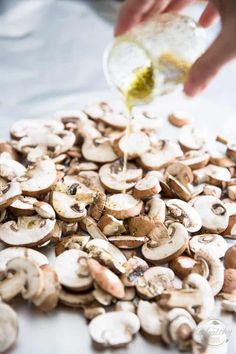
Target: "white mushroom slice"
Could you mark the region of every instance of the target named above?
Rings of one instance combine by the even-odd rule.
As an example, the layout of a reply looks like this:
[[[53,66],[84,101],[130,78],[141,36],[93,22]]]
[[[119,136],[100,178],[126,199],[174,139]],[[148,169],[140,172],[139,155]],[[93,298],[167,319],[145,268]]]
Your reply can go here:
[[[128,123],[128,119],[123,113],[113,112],[112,112],[108,111],[110,112],[105,112],[103,116],[100,118],[98,119],[100,120],[106,124],[116,129],[125,130]]]
[[[135,198],[128,194],[115,194],[108,197],[106,202],[105,209],[105,213],[113,216],[119,219],[124,219],[132,217],[139,215],[143,207],[143,202],[140,200],[135,199]]]
[[[49,119],[45,120],[35,119],[34,120],[30,119],[24,119],[26,120],[21,120],[14,123],[11,128],[10,132],[11,134],[14,138],[19,139],[25,136],[30,135],[32,131],[36,131],[38,132],[43,128],[47,128],[48,131],[55,132],[55,133],[59,132],[64,129],[64,127],[62,123],[53,119],[49,120]]]
[[[180,162],[174,162],[167,167],[165,172],[165,176],[164,176],[167,182],[170,175],[173,177],[174,177],[182,184],[186,187],[188,187],[189,183],[192,183],[193,181],[193,175],[192,171],[190,167]]]
[[[77,166],[79,171],[95,171],[99,169],[98,165],[92,162],[82,162]]]
[[[221,258],[223,257],[228,248],[226,240],[221,236],[216,234],[200,234],[202,235],[197,235],[192,237],[189,242],[189,246],[191,251],[194,253],[202,249],[213,253],[216,257]]]
[[[235,313],[236,311],[236,300],[234,301],[226,300],[224,300],[221,302],[222,306],[222,310],[224,311],[231,312]]]
[[[94,280],[98,285],[98,286],[111,295],[117,298],[121,299],[123,298],[125,294],[124,290],[124,286],[119,277],[108,268],[102,265],[97,261],[94,259],[90,258],[87,263],[91,275]]]
[[[107,241],[99,239],[93,239],[95,240],[90,240],[86,245],[85,247],[86,249],[92,257],[100,259],[104,264],[117,270],[123,273],[124,269],[123,265],[126,261],[126,257],[123,254],[118,248]]]
[[[181,111],[177,111],[169,115],[168,119],[169,123],[170,123],[175,126],[180,128],[191,123],[193,119],[189,118],[189,114],[185,112]]]
[[[22,164],[17,161],[13,160],[9,154],[5,155],[4,154],[0,154],[0,176],[3,178],[5,178],[10,181],[17,177],[23,176],[26,170],[26,169]]]
[[[53,161],[48,159],[38,161],[35,165],[28,167],[27,171],[24,176],[17,178],[21,182],[20,184],[24,195],[33,196],[38,196],[41,194],[45,194],[50,191],[53,186],[56,182],[57,176],[55,165]]]
[[[190,200],[192,196],[191,197],[191,193],[188,187],[185,186],[175,178],[169,175],[168,178],[168,186],[173,194],[175,195],[186,202]],[[163,182],[161,185],[161,186],[163,190]]]
[[[234,141],[231,142],[227,144],[227,149],[226,153],[229,158],[235,158],[236,156],[236,142]]]
[[[189,152],[188,150],[182,158],[180,158],[181,163],[182,163],[188,166],[193,170],[200,169],[204,167],[208,164],[210,157],[210,156],[208,153],[200,151],[190,150]]]
[[[90,118],[95,120],[99,119],[103,117],[105,113],[109,112],[113,112],[112,108],[111,108],[107,102],[101,101],[103,102],[98,102],[90,104],[86,107],[85,107],[84,111]]]
[[[39,215],[43,218],[48,219],[54,220],[56,216],[55,212],[51,205],[45,202],[37,201],[33,204],[34,209],[37,213]]]
[[[172,282],[174,279],[174,274],[172,270],[168,268],[156,266],[157,267],[151,267],[145,271],[142,277],[139,277],[138,282],[136,285],[136,289],[141,297],[145,298],[146,299],[152,299],[156,297],[161,294],[164,290],[173,288]]]
[[[106,164],[101,167],[99,171],[99,176],[102,184],[107,191],[113,193],[120,192],[124,190],[129,190],[134,186],[136,181],[142,177],[142,169],[138,169],[134,164],[128,163],[126,172],[125,177],[123,171],[123,164],[120,159],[110,164]]]
[[[213,185],[207,184],[203,187],[203,194],[206,195],[210,195],[215,197],[219,199],[221,198],[222,192],[221,188],[218,187]]]
[[[168,231],[170,238],[165,240],[166,241],[158,245],[158,242],[155,243],[154,247],[148,242],[142,246],[142,253],[145,259],[155,264],[159,264],[167,262],[177,257],[182,254],[185,250],[187,246],[188,242],[188,233],[185,227],[178,223],[174,223],[169,226]]]
[[[224,167],[217,166],[209,164],[207,167],[207,171],[208,179],[209,183],[214,185],[221,186],[223,182],[227,182],[230,181],[231,177],[231,175],[228,169]]]
[[[126,135],[114,141],[113,146],[113,148],[115,152],[119,157],[123,157],[127,155],[128,159],[133,159],[137,157],[142,155],[144,153],[149,149],[150,143],[148,136],[145,133],[141,132],[131,132],[128,136]]]
[[[166,216],[166,206],[164,201],[157,196],[154,196],[147,202],[146,206],[148,206],[149,207],[148,216],[151,218],[155,221],[156,221],[164,223]]]
[[[89,215],[94,219],[98,221],[101,217],[105,206],[106,199],[106,195],[102,192],[97,192],[92,205],[90,206],[89,211]]]
[[[178,144],[167,140],[160,140],[155,144],[151,145],[151,146],[147,152],[143,153],[140,157],[140,162],[143,167],[148,170],[159,170],[171,163],[171,162],[176,159],[174,158],[181,157],[183,154]]]
[[[232,186],[228,186],[227,189],[227,193],[229,198],[234,201],[236,200],[236,185],[230,185]]]
[[[113,244],[119,248],[124,249],[130,249],[137,248],[141,246],[149,240],[149,238],[144,236],[135,237],[133,236],[129,236],[123,235],[125,236],[119,236],[109,237],[109,241]]]
[[[83,236],[82,232],[81,234],[70,235],[62,238],[56,245],[55,248],[55,252],[56,256],[60,255],[62,253],[67,250],[72,249],[76,249],[83,250],[90,239],[90,236],[85,234]],[[0,254],[1,256],[1,252]]]
[[[33,249],[28,248],[24,247],[9,247],[5,249],[0,251],[0,273],[6,271],[6,266],[9,261],[15,258],[25,258],[35,263],[39,266],[43,265],[48,264],[48,260],[46,256],[43,254]]]
[[[206,142],[204,137],[203,136],[203,132],[191,126],[186,126],[182,128],[181,129],[179,138],[179,142],[184,152],[192,150],[199,150],[203,148]]]
[[[110,140],[106,140],[101,142],[91,141],[93,140],[86,139],[82,146],[82,153],[85,159],[89,161],[101,163],[106,163],[111,162],[117,159],[117,155],[114,152],[112,148],[111,142]]]
[[[219,199],[212,196],[198,196],[191,200],[191,203],[190,203],[200,216],[202,220],[203,229],[213,233],[220,233],[224,231],[227,227],[229,222],[229,215],[227,210],[224,205]]]
[[[0,353],[2,353],[9,349],[15,342],[17,338],[18,334],[19,327],[16,312],[8,305],[2,302],[0,302]]]
[[[17,197],[21,195],[21,188],[19,183],[15,181],[8,182],[4,179],[0,177],[0,210],[1,210],[8,207],[8,206],[12,204]]]
[[[140,324],[143,331],[150,335],[156,336],[160,336],[161,334],[161,330],[162,312],[161,310],[156,303],[151,303],[147,301],[141,300],[140,299],[137,310],[137,315],[140,321]]]
[[[202,222],[200,217],[199,215],[193,207],[187,203],[181,200],[177,199],[170,199],[166,204],[169,215],[175,219],[175,221],[180,223],[184,225],[186,229],[190,232],[196,232],[200,230],[202,226]]]
[[[110,306],[115,299],[113,296],[102,289],[95,283],[94,284],[95,289],[92,292],[93,295],[95,299],[98,303],[103,305],[104,306]]]
[[[97,226],[100,228],[104,235],[109,236],[120,235],[126,231],[122,220],[119,220],[112,216],[113,215],[106,214],[102,216],[98,222]]]
[[[99,239],[107,241],[107,238],[99,228],[97,225],[97,224],[94,219],[88,216],[86,216],[80,223],[81,226],[82,222],[85,226],[86,231],[88,232],[91,237],[95,239]]]
[[[129,301],[125,300],[127,301],[117,301],[115,305],[115,311],[125,311],[134,313],[136,312],[136,308],[133,302]]]
[[[36,198],[20,195],[10,206],[9,208],[15,215],[20,216],[29,216],[33,214],[34,214],[34,209],[33,204],[38,201],[37,200]]]
[[[207,279],[212,289],[213,295],[215,296],[219,293],[223,286],[224,282],[224,268],[222,263],[219,259],[215,254],[214,252],[210,252],[209,250],[200,249],[200,250],[196,252],[194,256],[195,260],[199,262],[200,261],[202,260],[206,262],[209,270],[209,275]]]
[[[82,120],[77,123],[77,130],[81,136],[82,137],[85,139],[91,140],[99,138],[101,138],[101,134],[94,123],[91,120],[87,119],[86,120]]]
[[[69,292],[63,289],[60,290],[59,299],[60,303],[73,308],[83,308],[83,307],[91,304],[95,299],[94,295],[93,297],[93,292],[85,292],[81,293]]]
[[[84,317],[89,320],[91,320],[97,316],[100,315],[104,314],[106,312],[104,308],[100,306],[90,306],[92,307],[88,307],[84,309]]]
[[[147,263],[143,259],[136,256],[134,256],[130,258],[123,264],[125,271],[125,273],[121,275],[121,279],[123,283],[126,287],[131,287],[137,284],[138,284],[139,279],[149,267]]]
[[[79,174],[79,179],[84,185],[92,190],[99,192],[104,192],[104,189],[100,181],[99,175],[97,172],[93,171],[81,171]]]
[[[96,317],[90,322],[89,327],[89,332],[92,339],[97,343],[105,347],[114,347],[124,345],[132,341],[134,335],[138,332],[140,327],[140,323],[138,317],[134,313],[122,311],[116,312],[110,312]]]
[[[44,219],[40,218],[42,217],[36,216],[23,216],[18,218],[17,222],[13,221],[9,221],[4,223],[0,226],[0,240],[9,245],[14,246],[33,246],[40,245],[46,242],[50,238],[50,234],[53,230],[55,225],[56,220]]]
[[[19,156],[17,152],[9,142],[4,140],[0,139],[0,154],[3,156],[2,154],[4,153],[4,157],[8,156],[9,157],[14,160],[18,161],[19,160]]]
[[[145,177],[136,183],[133,190],[133,196],[138,199],[147,199],[152,197],[157,194],[161,191],[161,189],[159,181],[159,175],[158,171],[149,171],[145,176]]]
[[[85,290],[91,288],[93,281],[92,277],[90,276],[89,269],[87,263],[88,258],[86,253],[80,250],[76,249],[71,249],[64,252],[57,257],[55,261],[54,267],[57,274],[59,280],[61,284],[67,288],[72,290],[77,291]]]

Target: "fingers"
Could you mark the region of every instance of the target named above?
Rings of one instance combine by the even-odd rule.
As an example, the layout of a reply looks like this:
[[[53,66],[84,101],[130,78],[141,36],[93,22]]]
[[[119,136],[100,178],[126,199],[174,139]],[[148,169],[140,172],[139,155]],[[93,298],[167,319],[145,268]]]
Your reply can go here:
[[[156,0],[156,4],[152,7],[148,13],[143,16],[142,21],[148,20],[150,18],[155,14],[164,12],[172,0]]]
[[[166,8],[166,11],[169,12],[175,11],[179,11],[181,10],[187,6],[194,1],[192,0],[179,0],[177,1],[171,1],[170,5]]]
[[[216,7],[211,3],[209,3],[206,7],[199,20],[199,24],[203,27],[208,27],[214,24],[214,23],[219,17],[219,13]]]
[[[184,89],[185,93],[189,96],[194,96],[204,90],[206,87],[215,76],[222,67],[225,64],[236,56],[236,51],[235,46],[233,42],[228,40],[230,34],[222,32],[216,40],[211,46],[195,63],[190,70],[189,77],[185,85]]]
[[[131,28],[142,20],[143,15],[149,11],[154,5],[155,4],[155,0],[126,0],[122,7],[118,17],[117,25],[115,31],[115,35],[117,36],[122,34],[126,32]]]

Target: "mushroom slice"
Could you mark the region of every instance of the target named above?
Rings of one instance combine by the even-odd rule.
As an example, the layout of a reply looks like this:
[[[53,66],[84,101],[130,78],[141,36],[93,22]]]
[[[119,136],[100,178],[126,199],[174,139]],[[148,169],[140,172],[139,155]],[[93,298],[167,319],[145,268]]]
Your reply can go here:
[[[190,167],[180,162],[175,162],[171,164],[166,168],[165,175],[166,180],[168,181],[169,174],[170,175],[176,178],[180,183],[187,187],[188,187],[188,184],[193,182],[193,175],[192,171]]]
[[[231,142],[227,144],[227,149],[226,153],[229,158],[235,158],[236,156],[236,142],[234,141]]]
[[[9,245],[14,246],[35,246],[40,245],[44,243],[50,239],[51,235],[50,235],[53,230],[55,226],[55,220],[43,219],[39,216],[22,216],[18,218],[17,222],[13,221],[9,221],[4,223],[0,226],[0,240]]]
[[[110,242],[119,248],[124,249],[130,249],[137,248],[141,246],[149,240],[149,238],[144,236],[135,237],[133,236],[129,236],[123,235],[125,236],[119,236],[109,237],[109,242]]]
[[[97,239],[99,239],[107,241],[107,238],[99,228],[97,225],[97,224],[94,219],[88,216],[87,216],[80,222],[80,226],[81,224],[85,225],[85,228],[86,230],[92,238]]]
[[[40,268],[43,272],[43,283],[44,281],[43,289],[39,296],[35,296],[32,300],[33,304],[38,307],[41,311],[48,312],[54,309],[57,305],[59,300],[59,296],[60,290],[61,289],[59,281],[57,275],[52,267],[48,265],[45,265]]]
[[[169,226],[168,231],[170,238],[164,240],[166,241],[160,244],[159,246],[157,241],[154,246],[148,242],[142,246],[142,253],[145,259],[155,264],[159,264],[167,262],[179,256],[184,252],[187,247],[188,241],[188,233],[185,227],[178,223],[174,223]]]
[[[116,300],[112,295],[108,293],[97,285],[95,282],[94,285],[95,288],[92,293],[96,301],[100,304],[104,306],[109,306]]]
[[[130,258],[123,264],[125,271],[125,273],[121,275],[121,279],[123,283],[126,287],[130,287],[134,286],[138,283],[139,279],[149,267],[145,260],[142,259],[136,256],[134,256]]]
[[[90,104],[86,107],[85,107],[84,111],[89,117],[90,118],[94,120],[100,119],[108,112],[113,112],[112,108],[110,106],[107,102],[101,101],[103,102],[97,102]]]
[[[0,302],[0,353],[2,353],[9,349],[15,342],[17,338],[18,334],[19,327],[16,312],[8,305],[2,302]]]
[[[29,166],[26,172],[23,176],[18,178],[24,195],[36,197],[42,194],[45,194],[51,190],[57,179],[57,175],[55,165],[53,161],[49,159],[45,159],[37,162],[34,166]]]
[[[185,256],[180,256],[175,259],[172,260],[168,265],[174,272],[176,276],[182,280],[184,279],[192,272],[193,268],[197,262],[193,258]]]
[[[175,112],[169,115],[168,119],[169,123],[175,126],[176,127],[180,128],[191,123],[192,119],[190,119],[188,113],[181,111],[177,112]]]
[[[162,127],[164,123],[164,120],[160,117],[159,116],[156,111],[150,110],[140,111],[138,108],[134,113],[135,118],[134,121],[134,128],[138,130],[142,130],[146,132],[155,132],[159,131]]]
[[[97,171],[99,168],[97,164],[93,162],[82,162],[76,167],[78,167],[78,171]]]
[[[20,139],[31,134],[32,131],[36,131],[38,132],[42,130],[42,128],[46,128],[48,132],[49,131],[54,132],[58,132],[64,129],[64,127],[62,123],[53,119],[49,120],[49,119],[45,120],[39,119],[33,119],[35,120],[29,119],[25,119],[16,122],[12,125],[10,130],[11,136],[15,138],[16,139]]]
[[[227,227],[229,222],[229,215],[227,210],[222,202],[218,198],[211,196],[198,196],[191,200],[191,203],[190,203],[200,216],[202,220],[202,225],[204,230],[208,232],[216,233],[220,233],[224,231]]]
[[[129,301],[125,300],[127,301],[117,301],[115,307],[115,311],[125,311],[134,313],[136,312],[136,308],[133,302]]]
[[[168,268],[156,266],[157,267],[152,267],[146,270],[141,278],[140,276],[136,285],[136,289],[141,297],[145,298],[146,299],[152,299],[159,295],[166,289],[172,289],[173,287],[172,282],[174,279],[174,274],[172,270]]]
[[[22,176],[25,173],[26,169],[22,164],[17,161],[13,160],[9,154],[7,153],[4,153],[0,154],[0,175],[2,178],[6,178],[9,181],[13,180],[14,178]]]
[[[67,250],[74,249],[83,250],[90,239],[90,236],[88,235],[80,235],[74,234],[76,235],[72,235],[65,237],[64,237],[56,244],[55,248],[55,252],[56,256],[58,256],[62,253]],[[0,255],[1,257],[1,252]]]
[[[136,158],[144,153],[149,149],[150,143],[148,136],[143,132],[138,131],[140,132],[130,132],[129,136],[125,135],[123,136],[114,141],[113,145],[113,149],[115,152],[119,157],[123,157],[127,155],[128,159],[132,159]]]
[[[149,208],[148,212],[148,216],[154,220],[155,221],[161,222],[164,223],[166,216],[166,206],[164,201],[157,196],[153,196],[146,204],[146,208],[147,206]]]
[[[4,179],[0,177],[0,210],[7,208],[10,205],[17,199],[17,197],[21,195],[21,188],[19,183],[15,181],[13,181],[9,182]]]
[[[179,143],[181,147],[184,152],[192,150],[199,150],[203,148],[206,142],[204,137],[202,131],[199,130],[190,125],[182,128],[181,129],[179,139]]]
[[[106,199],[106,195],[102,192],[98,192],[96,195],[92,205],[90,207],[89,211],[90,215],[93,219],[98,220],[101,218],[105,205]]]
[[[90,322],[89,327],[89,332],[92,339],[97,343],[105,347],[115,347],[125,345],[132,341],[134,335],[139,331],[140,327],[140,323],[138,318],[135,314],[131,312],[121,311],[114,311],[96,317]]]
[[[89,320],[91,320],[97,316],[100,315],[104,314],[106,312],[104,308],[100,306],[91,306],[84,309],[84,317]]]
[[[33,205],[36,201],[37,203],[37,199],[33,197],[31,197],[20,195],[10,206],[9,208],[15,215],[20,216],[29,216],[33,214],[34,214],[34,209]]]
[[[123,265],[126,261],[126,259],[122,252],[117,247],[113,245],[109,242],[101,239],[93,239],[95,240],[90,240],[86,245],[85,247],[90,256],[94,258],[98,258],[100,260],[106,265],[119,272],[124,273],[124,269]]]
[[[191,251],[194,253],[202,249],[213,253],[216,257],[221,258],[224,256],[227,249],[228,248],[226,240],[221,236],[216,234],[200,234],[202,235],[197,235],[191,238],[189,242],[189,246]]]
[[[15,258],[24,258],[29,260],[40,266],[47,264],[48,264],[48,260],[46,256],[38,251],[29,248],[23,247],[9,247],[5,249],[0,251],[0,273],[2,273],[6,271],[6,266],[9,261]]]
[[[181,200],[177,199],[171,199],[166,203],[168,214],[175,219],[175,221],[180,223],[184,225],[188,232],[196,232],[200,230],[202,226],[202,222],[200,217],[199,215],[193,207],[189,204]]]
[[[141,215],[128,219],[127,223],[130,234],[137,237],[142,236],[148,236],[150,233],[155,227],[157,222],[156,222],[151,218],[149,216]]]
[[[180,158],[181,163],[186,165],[192,169],[193,170],[200,169],[204,167],[208,164],[210,157],[209,153],[201,151],[189,150],[191,151],[187,151],[184,156]]]
[[[94,140],[86,139],[82,146],[82,151],[81,149],[84,158],[89,161],[101,163],[106,163],[114,161],[117,159],[117,155],[113,152],[111,141],[108,139],[102,139],[101,141],[97,139]]]
[[[159,170],[165,167],[178,157],[181,157],[183,154],[178,144],[170,141],[168,140],[160,140],[154,144],[152,144],[148,151],[144,153],[140,156],[140,162],[143,167],[148,170]]]
[[[163,319],[162,311],[158,306],[156,303],[151,303],[147,301],[141,300],[140,299],[137,310],[137,315],[140,321],[140,323],[142,330],[146,333],[150,335],[156,336],[160,336],[161,334],[161,323]]]
[[[49,219],[54,220],[56,217],[55,212],[51,205],[45,202],[37,201],[33,204],[34,209],[38,215],[45,219]]]
[[[195,253],[194,258],[197,262],[201,261],[206,262],[209,270],[209,275],[207,279],[212,289],[213,295],[215,296],[219,293],[223,286],[224,282],[224,268],[222,263],[219,259],[215,254],[214,252],[211,252],[208,250],[201,249]]]
[[[60,303],[73,308],[83,308],[83,307],[91,304],[95,299],[92,292],[86,292],[80,293],[70,292],[64,289],[61,289],[59,295],[59,299]]]
[[[122,220],[119,220],[114,217],[114,216],[108,214],[104,214],[99,220],[97,225],[103,233],[104,235],[109,236],[120,235],[126,231]]]
[[[161,189],[159,181],[159,176],[160,178],[158,171],[149,171],[145,176],[145,177],[136,183],[133,190],[133,196],[138,199],[147,199],[152,197],[157,194],[161,191]]]
[[[129,190],[134,186],[136,181],[142,177],[142,169],[138,169],[134,164],[128,163],[127,165],[127,169],[125,177],[123,171],[123,164],[120,159],[112,163],[103,165],[99,171],[99,176],[102,184],[107,191],[113,193],[120,192],[124,190]]]
[[[224,167],[217,166],[210,164],[207,167],[208,184],[209,183],[218,186],[222,186],[222,183],[230,181],[231,177],[231,175],[228,169]]]
[[[79,174],[79,180],[87,187],[97,192],[104,192],[104,189],[100,181],[99,175],[97,172],[93,171],[81,171]]]
[[[207,184],[205,186],[204,184],[203,190],[203,194],[206,195],[210,195],[215,197],[219,199],[221,198],[222,192],[221,188],[218,187],[213,185]]]
[[[185,201],[189,201],[191,198],[191,193],[187,187],[186,187],[180,182],[175,178],[171,176],[168,176],[168,182],[167,182],[170,189],[173,194],[178,196],[179,198],[184,200]],[[163,184],[161,184],[161,185],[163,189]]]
[[[132,217],[139,215],[143,207],[143,202],[140,200],[135,199],[134,197],[128,194],[123,194],[119,193],[121,194],[115,194],[107,197],[107,199],[105,207],[105,213],[113,216],[117,218],[118,219],[124,219]]]
[[[224,265],[226,269],[231,268],[236,269],[236,245],[231,245],[233,246],[229,247],[224,256]]]
[[[88,289],[92,287],[93,280],[90,275],[88,266],[87,261],[88,263],[88,257],[86,253],[80,250],[76,249],[71,249],[66,251],[65,251],[56,258],[54,267],[57,274],[59,280],[62,285],[67,288],[74,291],[79,291]]]

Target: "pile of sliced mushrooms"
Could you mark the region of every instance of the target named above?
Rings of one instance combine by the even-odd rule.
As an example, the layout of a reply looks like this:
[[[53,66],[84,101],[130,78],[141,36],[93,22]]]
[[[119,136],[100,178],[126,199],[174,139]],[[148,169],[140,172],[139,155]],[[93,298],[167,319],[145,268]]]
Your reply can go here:
[[[169,117],[169,124],[176,126],[178,142],[158,138],[163,121],[152,111],[137,111],[133,120],[129,140],[125,134],[128,119],[125,114],[114,109],[105,101],[86,106],[83,111],[71,111],[59,112],[51,119],[17,121],[11,128],[9,141],[0,141],[0,352],[7,350],[17,340],[18,328],[17,314],[7,303],[17,296],[46,312],[55,310],[60,305],[81,309],[88,322],[89,334],[94,342],[104,347],[114,347],[128,344],[140,330],[149,337],[160,338],[165,345],[172,346],[181,351],[191,351],[196,354],[206,352],[208,345],[207,334],[201,338],[197,334],[198,325],[214,313],[216,298],[221,302],[222,310],[232,313],[236,312],[236,245],[228,244],[227,239],[236,240],[236,143],[222,136],[216,138],[216,149],[212,150],[184,112],[174,112]],[[126,153],[128,157],[127,173],[124,181],[123,160]],[[56,256],[49,259],[44,254],[44,249],[51,249]]]

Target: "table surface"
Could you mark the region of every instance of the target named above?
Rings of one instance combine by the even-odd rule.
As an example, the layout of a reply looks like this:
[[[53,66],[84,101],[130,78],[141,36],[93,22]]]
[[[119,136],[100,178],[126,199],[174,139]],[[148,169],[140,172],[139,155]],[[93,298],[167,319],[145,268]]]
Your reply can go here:
[[[73,0],[33,0],[2,0],[0,6],[0,137],[6,137],[10,126],[15,120],[24,118],[49,117],[58,109],[76,109],[91,101],[99,99],[113,99],[114,95],[102,91],[108,89],[103,74],[101,62],[104,49],[113,36],[113,27],[119,4],[110,0],[79,1]],[[8,353],[24,354],[28,353],[41,354],[73,354],[96,353],[97,349],[92,346],[86,327],[86,322],[78,311],[60,306],[54,313],[42,314],[31,306],[17,299],[11,303],[19,315],[20,331],[17,343]],[[191,101],[178,93],[160,99],[153,104],[160,115],[165,116],[169,110],[180,109],[187,110],[194,115],[198,126],[209,134],[220,132],[228,127],[235,127],[234,118],[236,110],[236,63],[232,62],[225,68],[202,96]],[[114,350],[118,354],[144,353],[176,353],[176,350],[166,349],[154,341],[150,341],[139,335],[128,347]],[[230,315],[224,315],[223,320],[232,331],[236,329],[234,318]],[[177,137],[178,131],[170,128],[162,130],[162,136]],[[235,353],[236,338],[231,334],[228,354]],[[186,11],[195,17],[199,15],[202,6],[197,5]],[[209,33],[209,38],[213,38],[219,29],[216,25]],[[109,354],[115,352],[107,348],[104,353]],[[215,318],[219,317],[219,309],[216,309]],[[218,353],[214,348],[213,354]]]

